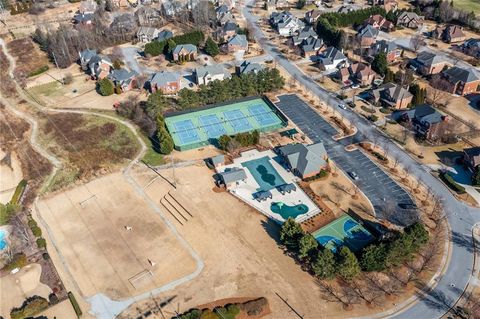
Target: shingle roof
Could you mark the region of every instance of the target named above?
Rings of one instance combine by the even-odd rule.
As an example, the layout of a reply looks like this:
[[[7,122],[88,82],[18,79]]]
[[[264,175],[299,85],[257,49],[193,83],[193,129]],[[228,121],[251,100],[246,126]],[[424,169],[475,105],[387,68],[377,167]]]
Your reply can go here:
[[[392,41],[382,40],[378,40],[376,43],[372,44],[372,47],[375,47],[377,51],[377,52],[388,53],[393,51],[397,49],[397,45]]]
[[[283,146],[278,149],[281,154],[287,159],[291,167],[297,171],[303,176],[313,173],[318,172],[322,166],[326,165],[325,157],[327,153],[324,146],[322,142],[317,143],[309,145],[299,144],[291,144]]]
[[[467,40],[463,43],[464,48],[465,47],[468,48],[475,48],[480,49],[480,39],[476,39],[472,38]]]
[[[125,69],[115,69],[110,73],[110,77],[113,81],[117,81],[122,82],[128,80],[136,75],[136,72],[132,71],[129,71]]]
[[[140,27],[137,32],[137,36],[145,36],[143,35],[153,38],[156,32],[158,32],[159,31],[155,28],[151,27]]]
[[[209,74],[210,75],[214,75],[223,74],[227,77],[231,76],[230,75],[226,69],[220,64],[216,64],[216,65],[203,66],[195,69],[196,75],[200,78],[205,76]]]
[[[358,36],[362,37],[375,38],[378,36],[379,32],[379,30],[375,28],[370,25],[366,25],[366,26],[359,30]]]
[[[176,82],[180,79],[180,75],[176,73],[170,72],[160,71],[162,72],[157,72],[153,74],[150,80],[151,85],[152,84],[156,84],[159,88],[160,87],[167,85],[172,82]]]
[[[346,59],[346,57],[341,51],[334,47],[329,47],[322,53],[321,60],[323,63],[324,64],[331,64],[335,61],[338,60],[342,60]]]
[[[442,72],[450,81],[455,82],[462,82],[466,83],[475,81],[479,80],[479,79],[472,70],[465,69],[457,67],[452,67]]]
[[[243,47],[247,47],[248,46],[248,42],[246,37],[245,35],[241,35],[237,34],[228,41],[229,44],[231,45],[235,45]]]
[[[323,40],[321,39],[311,37],[304,40],[303,41],[301,45],[302,50],[305,52],[310,52],[319,50],[322,46],[323,44]]]
[[[184,49],[188,52],[197,52],[197,47],[195,45],[191,44],[181,44],[176,46],[173,51],[173,54],[177,54],[183,49]]]
[[[239,74],[242,74],[252,72],[257,72],[264,69],[264,67],[262,64],[258,63],[253,63],[245,60],[238,66],[238,70]]]
[[[246,179],[247,177],[245,172],[244,169],[240,168],[233,168],[220,173],[219,174],[220,178],[222,179],[225,184],[226,184]]]
[[[423,51],[417,54],[416,60],[420,63],[426,66],[429,66],[437,64],[442,63],[448,62],[446,58],[442,55],[437,55],[427,51]]]
[[[158,41],[162,41],[167,40],[173,37],[173,32],[169,30],[165,29],[161,31],[160,31],[157,37]]]
[[[410,119],[415,119],[420,122],[433,124],[441,122],[443,119],[443,115],[431,106],[427,104],[422,104],[424,105],[419,105],[412,109],[408,111],[406,111],[407,114]]]
[[[79,53],[80,59],[81,59],[88,63],[93,57],[97,55],[97,51],[92,49],[86,49],[80,52]]]

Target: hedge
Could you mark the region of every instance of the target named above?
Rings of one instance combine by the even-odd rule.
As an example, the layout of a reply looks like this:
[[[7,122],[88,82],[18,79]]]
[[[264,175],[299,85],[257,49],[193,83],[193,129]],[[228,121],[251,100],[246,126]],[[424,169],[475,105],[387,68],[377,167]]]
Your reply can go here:
[[[442,173],[440,173],[440,177],[445,184],[457,193],[460,194],[465,194],[465,192],[466,192],[464,187],[460,185],[456,182],[454,180],[448,173],[444,172]]]
[[[13,308],[10,313],[11,319],[18,319],[29,318],[43,311],[49,307],[49,303],[46,299],[39,296],[32,296],[34,297],[27,298],[24,302],[21,307],[17,308]]]
[[[40,74],[46,72],[49,68],[48,64],[43,66],[33,71],[28,74],[28,77],[32,77]]]
[[[309,181],[314,181],[314,180],[326,177],[330,174],[329,173],[327,170],[319,170],[321,171],[317,174],[311,177],[305,178],[304,181],[311,182]]]
[[[18,205],[22,195],[23,195],[24,192],[27,184],[27,181],[25,180],[21,180],[17,186],[10,202],[10,204]]]
[[[373,151],[372,154],[378,159],[382,161],[387,161],[387,158],[383,155],[375,151]]]
[[[37,238],[36,243],[39,249],[45,249],[47,244],[46,245],[46,240],[44,238],[40,237],[41,238]]]
[[[77,315],[77,317],[80,317],[82,315],[82,311],[72,292],[68,292],[68,297],[73,307],[75,312]]]

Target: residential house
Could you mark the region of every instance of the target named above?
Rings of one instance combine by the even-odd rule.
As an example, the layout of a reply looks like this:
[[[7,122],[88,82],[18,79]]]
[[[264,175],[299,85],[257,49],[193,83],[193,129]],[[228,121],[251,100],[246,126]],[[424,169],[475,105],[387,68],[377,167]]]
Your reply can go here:
[[[215,10],[216,16],[218,20],[223,14],[229,13],[231,9],[226,5],[219,5]]]
[[[172,17],[172,19],[179,10],[180,10],[180,6],[179,3],[172,1],[166,0],[161,3],[161,10],[166,17]]]
[[[236,35],[238,30],[238,26],[236,23],[232,22],[227,22],[226,24],[222,26],[219,30],[216,31],[215,36],[218,41],[223,42],[228,41]]]
[[[301,55],[306,58],[310,58],[311,57],[316,56],[320,53],[324,46],[324,43],[322,39],[319,39],[315,37],[310,37],[306,39],[302,41],[302,42],[299,46],[301,51]]]
[[[302,29],[305,25],[301,20],[296,17],[291,13],[286,11],[281,12],[273,12],[270,17],[270,22],[280,35],[285,36],[290,36],[294,35],[297,31]]]
[[[228,41],[222,48],[225,52],[232,53],[239,51],[247,51],[248,49],[248,42],[246,36],[247,35],[243,35],[237,34],[229,40]]]
[[[431,37],[436,39],[440,39],[445,42],[450,43],[454,43],[464,41],[466,37],[463,31],[463,28],[457,25],[449,25],[444,28],[440,26],[435,27],[435,29],[430,33]]]
[[[398,17],[397,20],[397,26],[401,26],[413,29],[417,29],[423,22],[424,17],[423,16],[419,16],[414,12],[403,11]]]
[[[149,86],[152,93],[159,91],[165,94],[173,94],[177,93],[180,89],[181,85],[180,84],[181,77],[178,73],[162,71],[161,72],[157,72],[152,75],[149,81]]]
[[[463,160],[465,165],[472,173],[476,171],[480,165],[480,147],[473,147],[471,148],[465,148],[463,151]]]
[[[197,56],[198,50],[196,46],[192,44],[180,44],[182,45],[177,45],[172,52],[174,62],[175,61],[192,61],[196,60]]]
[[[84,0],[83,2],[82,0],[79,6],[78,12],[82,14],[94,14],[97,8],[97,2],[92,0]]]
[[[263,64],[257,63],[255,63],[245,60],[244,61],[237,65],[236,66],[236,74],[239,76],[243,74],[251,73],[251,72],[256,74],[257,73],[265,68]]]
[[[286,0],[276,0],[275,2],[275,6],[276,10],[281,10],[289,8],[290,6],[289,2]]]
[[[73,22],[75,25],[82,26],[88,26],[92,25],[93,21],[94,15],[93,13],[76,13],[73,18]]]
[[[129,71],[125,69],[114,69],[108,76],[113,83],[115,87],[116,87],[120,88],[122,92],[125,92],[135,88],[136,84],[136,79],[137,73],[133,71]]]
[[[359,31],[356,36],[359,44],[361,48],[367,48],[371,46],[376,42],[376,39],[379,34],[379,30],[370,25],[367,25],[362,28]]]
[[[327,169],[328,165],[328,156],[325,148],[322,142],[308,145],[302,144],[290,144],[283,146],[277,148],[277,151],[281,158],[284,165],[296,175],[303,179],[309,178],[319,174],[321,170]]]
[[[217,169],[224,165],[225,163],[225,155],[221,154],[219,155],[217,155],[210,158],[208,162],[213,166],[213,168]]]
[[[150,26],[152,26],[160,24],[163,18],[161,16],[159,10],[146,6],[142,6],[135,11],[135,17],[138,22],[139,25]]]
[[[461,46],[462,51],[466,54],[473,57],[478,58],[480,58],[480,39],[475,39],[471,38],[471,39],[466,40]]]
[[[385,10],[387,13],[391,11],[397,11],[398,7],[398,2],[395,0],[384,0],[384,2],[383,6]]]
[[[369,25],[376,29],[386,31],[384,32],[388,32],[393,31],[394,27],[393,23],[387,20],[382,16],[378,14],[374,15],[372,15],[367,19],[364,22],[363,26]]]
[[[79,59],[82,70],[87,71],[93,79],[100,80],[108,76],[110,72],[113,67],[111,60],[106,56],[96,53],[96,50],[91,50],[87,49],[79,52]]]
[[[425,51],[421,51],[423,52],[418,53],[417,57],[409,63],[415,68],[417,72],[423,75],[428,75],[437,74],[441,72],[446,66],[450,65],[447,59],[442,55],[437,55],[433,53]]]
[[[204,84],[205,85],[213,81],[218,80],[222,81],[223,80],[231,77],[231,74],[220,64],[215,65],[211,65],[200,67],[195,69],[195,75],[196,81],[198,85]]]
[[[387,83],[375,89],[372,89],[369,93],[369,99],[376,104],[379,103],[385,107],[396,109],[404,109],[408,107],[411,103],[413,96],[408,90],[404,88],[400,85],[393,83]]]
[[[228,23],[235,23],[235,19],[231,12],[227,12],[227,13],[222,14],[217,20],[218,25],[223,26]]]
[[[462,96],[478,92],[480,90],[478,88],[480,84],[480,78],[476,75],[472,69],[466,69],[455,66],[447,69],[442,72],[442,77],[445,81],[447,85],[443,84],[438,88],[453,94],[461,95]],[[432,85],[436,85],[433,82]]]
[[[110,24],[109,28],[112,33],[121,34],[127,36],[132,35],[130,36],[135,36],[136,33],[138,28],[137,22],[135,16],[132,14],[127,13],[116,16],[111,24]]]
[[[314,25],[320,16],[322,12],[319,10],[312,9],[312,10],[306,12],[304,16],[304,19],[308,24],[313,25]]]
[[[445,124],[448,120],[448,117],[443,115],[431,106],[426,104],[418,105],[410,110],[399,113],[400,121],[406,122],[413,129],[417,136],[424,138],[428,140],[433,141],[437,140],[445,129]]]
[[[376,56],[376,55],[381,53],[385,54],[388,63],[392,63],[393,62],[398,58],[400,57],[401,53],[396,44],[392,41],[383,40],[379,40],[372,44],[369,50],[369,55],[372,56]]]
[[[348,61],[347,57],[343,53],[343,52],[339,50],[334,47],[328,47],[325,51],[321,53],[318,59],[319,67],[321,70],[328,71],[332,71],[338,68],[344,67],[348,65]]]
[[[173,37],[174,36],[172,31],[168,30],[169,29],[165,29],[161,31],[160,31],[157,36],[157,41],[165,41]]]
[[[112,0],[112,5],[115,7],[121,8],[125,8],[129,6],[128,1],[126,0]]]
[[[233,167],[235,168],[228,169],[223,172],[219,173],[218,174],[218,181],[219,185],[223,185],[227,190],[231,189],[243,182],[247,179],[247,176],[244,169],[243,168],[239,168]]]
[[[348,13],[362,9],[362,7],[358,5],[353,4],[349,4],[347,5],[343,5],[339,8],[337,12],[340,13]]]
[[[318,35],[312,26],[308,26],[297,32],[299,33],[291,37],[291,40],[290,40],[293,45],[296,46],[300,45],[302,42],[308,38],[312,37],[314,38],[318,38]]]
[[[337,75],[343,83],[347,83],[350,79],[359,84],[363,86],[371,85],[377,75],[372,69],[370,65],[361,62],[359,63],[352,63],[347,69],[346,67],[342,68],[338,71]]]
[[[138,40],[145,43],[150,42],[157,38],[160,32],[158,29],[151,27],[140,27],[137,32],[137,36]]]

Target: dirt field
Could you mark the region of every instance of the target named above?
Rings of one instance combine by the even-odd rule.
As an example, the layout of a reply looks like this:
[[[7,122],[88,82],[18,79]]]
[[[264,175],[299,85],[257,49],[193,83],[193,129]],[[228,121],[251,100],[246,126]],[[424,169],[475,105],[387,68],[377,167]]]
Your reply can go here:
[[[373,309],[357,306],[351,311],[346,312],[339,304],[327,302],[321,299],[321,294],[313,278],[301,269],[292,258],[284,254],[278,246],[278,226],[242,202],[225,192],[213,192],[213,171],[208,170],[203,164],[199,164],[175,169],[177,189],[170,193],[194,215],[182,226],[171,215],[169,217],[178,230],[199,254],[205,263],[205,268],[198,277],[172,291],[159,295],[158,300],[173,296],[178,296],[171,305],[167,305],[163,310],[171,312],[179,306],[180,312],[201,304],[224,298],[265,296],[269,301],[272,313],[268,318],[298,318],[275,293],[286,299],[296,310],[307,318],[341,318],[358,316],[380,311],[389,307],[398,300],[388,301],[380,308]],[[149,196],[158,203],[172,187],[163,179],[158,177],[146,190]],[[139,184],[144,185],[155,176],[139,166],[134,175]],[[133,306],[119,318],[131,318],[137,315],[136,307],[148,310],[147,301]],[[161,175],[171,182],[172,178],[170,170],[161,170]]]
[[[1,150],[0,151],[0,179],[1,177],[0,186],[0,203],[6,203],[11,200],[13,194],[18,183],[22,180],[23,176],[20,163],[17,156],[14,152],[8,154]]]
[[[0,291],[5,292],[1,295],[0,302],[0,315],[4,318],[10,318],[10,311],[12,308],[21,306],[26,298],[36,295],[46,298],[48,301],[48,295],[53,291],[46,285],[40,283],[41,267],[39,264],[30,264],[19,271],[18,273],[0,278]]]
[[[99,179],[57,195],[46,197],[39,202],[40,213],[51,229],[53,237],[65,259],[69,269],[84,295],[89,296],[102,292],[114,299],[126,298],[147,291],[193,272],[196,267],[195,262],[168,229],[156,213],[132,189],[121,174],[114,174]],[[132,230],[127,230],[125,226],[131,226]]]
[[[48,318],[76,318],[76,315],[72,305],[70,301],[67,299],[54,306],[51,307],[45,311],[39,314],[39,316],[44,316]]]
[[[33,42],[31,38],[27,37],[11,41],[7,44],[10,53],[15,57],[17,66],[15,70],[15,75],[23,74],[26,78],[31,73],[46,65],[51,67],[47,56],[44,52],[40,50],[39,46]]]

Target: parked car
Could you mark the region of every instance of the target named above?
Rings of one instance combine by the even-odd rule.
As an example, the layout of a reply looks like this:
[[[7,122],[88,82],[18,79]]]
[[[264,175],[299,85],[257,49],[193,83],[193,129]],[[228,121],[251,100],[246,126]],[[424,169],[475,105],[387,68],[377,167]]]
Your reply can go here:
[[[399,203],[398,206],[403,209],[408,209],[410,210],[417,209],[417,206],[415,204],[403,203]]]
[[[345,104],[341,103],[337,106],[340,108],[346,110],[346,108]]]
[[[348,172],[348,173],[352,179],[357,180],[359,179],[358,175],[353,171],[352,171]]]
[[[358,89],[360,86],[358,84],[354,84],[350,86],[352,87],[350,88],[354,89]]]

